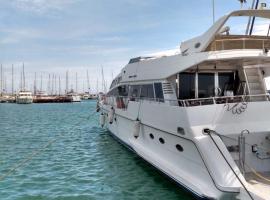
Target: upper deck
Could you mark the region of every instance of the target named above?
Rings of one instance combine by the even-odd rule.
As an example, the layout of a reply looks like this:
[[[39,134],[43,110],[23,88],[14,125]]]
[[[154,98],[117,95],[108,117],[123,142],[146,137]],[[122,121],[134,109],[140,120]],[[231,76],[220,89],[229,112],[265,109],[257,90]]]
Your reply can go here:
[[[244,49],[269,49],[270,47],[270,37],[266,36],[260,36],[240,35],[219,35],[214,38],[214,39],[209,45],[206,49],[205,51],[219,51],[223,50]]]

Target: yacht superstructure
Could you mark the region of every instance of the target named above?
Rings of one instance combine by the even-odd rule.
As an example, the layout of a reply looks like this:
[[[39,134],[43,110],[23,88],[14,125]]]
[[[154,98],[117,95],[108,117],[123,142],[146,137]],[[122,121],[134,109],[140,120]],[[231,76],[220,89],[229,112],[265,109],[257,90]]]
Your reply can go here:
[[[98,103],[101,113],[100,120],[101,126],[106,126],[113,135],[144,159],[198,197],[204,199],[270,199],[270,120],[269,116],[270,108],[270,97],[267,91],[264,78],[270,76],[270,54],[268,50],[270,46],[270,36],[238,35],[230,34],[230,28],[226,26],[226,22],[233,18],[246,16],[266,19],[270,19],[270,10],[241,10],[230,13],[221,18],[206,32],[200,36],[181,43],[181,54],[158,57],[140,57],[132,59],[122,70],[120,74],[113,80],[110,90],[106,95],[101,95]]]
[[[19,104],[29,104],[33,103],[33,99],[32,92],[30,91],[20,91],[17,96],[16,99],[16,103]]]

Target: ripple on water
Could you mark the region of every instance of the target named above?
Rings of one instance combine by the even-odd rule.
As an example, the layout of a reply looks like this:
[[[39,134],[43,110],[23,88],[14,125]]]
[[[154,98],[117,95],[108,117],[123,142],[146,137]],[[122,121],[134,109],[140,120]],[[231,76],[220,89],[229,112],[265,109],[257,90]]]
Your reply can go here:
[[[95,102],[91,101],[75,104],[34,104],[30,105],[0,104],[0,174],[4,174],[14,165],[31,154],[35,150],[45,145],[52,139],[57,139],[54,143],[35,157],[25,165],[0,182],[0,199],[9,200],[45,200],[49,199],[58,200],[127,200],[143,200],[147,199],[151,200],[162,199],[170,200],[179,199],[184,200],[193,199],[190,195],[186,193],[133,153],[128,150],[113,139],[106,130],[101,129],[98,125],[98,114],[94,112]],[[91,119],[86,119],[91,112],[92,114]]]

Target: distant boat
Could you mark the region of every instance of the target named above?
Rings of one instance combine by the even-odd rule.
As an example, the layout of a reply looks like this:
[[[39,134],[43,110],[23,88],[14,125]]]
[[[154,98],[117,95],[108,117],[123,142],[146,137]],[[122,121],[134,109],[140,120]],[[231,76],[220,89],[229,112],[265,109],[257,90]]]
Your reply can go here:
[[[79,94],[75,93],[73,91],[69,93],[67,93],[67,95],[71,100],[71,102],[81,102],[81,96]]]
[[[33,99],[32,92],[28,91],[20,91],[17,96],[16,99],[16,103],[19,104],[29,104],[33,103]]]
[[[22,87],[18,94],[16,98],[16,103],[19,104],[29,104],[33,103],[33,96],[31,91],[26,90],[25,78],[24,65],[23,63],[23,67],[21,77],[21,85]]]

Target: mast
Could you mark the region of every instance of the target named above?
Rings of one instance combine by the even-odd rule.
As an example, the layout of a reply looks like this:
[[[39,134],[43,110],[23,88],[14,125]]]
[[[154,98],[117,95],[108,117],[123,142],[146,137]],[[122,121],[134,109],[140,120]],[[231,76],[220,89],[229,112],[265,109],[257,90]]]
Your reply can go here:
[[[54,83],[54,74],[52,74],[52,84],[51,91],[51,95],[53,95]]]
[[[245,34],[248,35],[249,33],[250,25],[251,21],[251,17],[249,17],[247,26]],[[255,4],[255,0],[253,0],[252,3],[251,9],[254,9]],[[241,3],[241,8],[242,6],[242,1]]]
[[[212,0],[212,13],[213,21],[213,25],[215,22],[215,0]]]
[[[97,77],[96,89],[96,93],[98,96],[99,85],[99,81]]]
[[[255,17],[256,16],[252,17],[251,26],[249,31],[249,35],[252,35],[253,30],[255,21]],[[260,0],[256,0],[255,9],[258,9],[259,1]]]
[[[14,67],[12,63],[12,89],[11,90],[13,96],[14,93]]]
[[[3,88],[3,67],[1,63],[1,71],[0,69],[1,73],[0,78],[1,78],[0,83],[0,96],[2,96]]]
[[[22,84],[23,86],[22,80],[23,74],[22,76],[22,72],[21,70],[20,77],[20,91],[22,91],[22,86],[23,88]]]
[[[42,73],[41,73],[40,86],[40,91],[42,91],[43,90],[42,85]]]
[[[68,69],[66,72],[66,92],[65,93],[67,94],[69,89],[68,86],[69,85],[68,78]]]
[[[106,93],[106,84],[104,76],[103,66],[101,66],[102,68],[102,72],[101,70],[102,76],[102,92]]]
[[[59,97],[61,94],[61,84],[60,75],[59,77],[58,90]]]
[[[57,86],[56,83],[57,81],[56,80],[57,78],[55,74],[54,81],[54,94],[57,95],[57,88],[56,90]]]
[[[23,68],[22,77],[22,82],[23,80],[22,84],[23,82],[22,89],[24,92],[26,90],[25,85],[25,75],[24,66],[24,62],[23,64]]]
[[[36,79],[36,71],[35,73],[34,86],[34,94],[36,94],[36,89],[37,91],[36,87],[37,89],[36,84],[37,80]]]
[[[50,75],[49,73],[48,82],[48,87],[47,85],[48,94],[50,94]]]
[[[75,76],[76,80],[75,87],[75,92],[78,93],[78,84],[77,75],[77,71],[76,73],[76,78]]]
[[[90,92],[90,85],[89,78],[88,69],[87,72],[87,82],[88,92],[90,95],[91,90]]]

